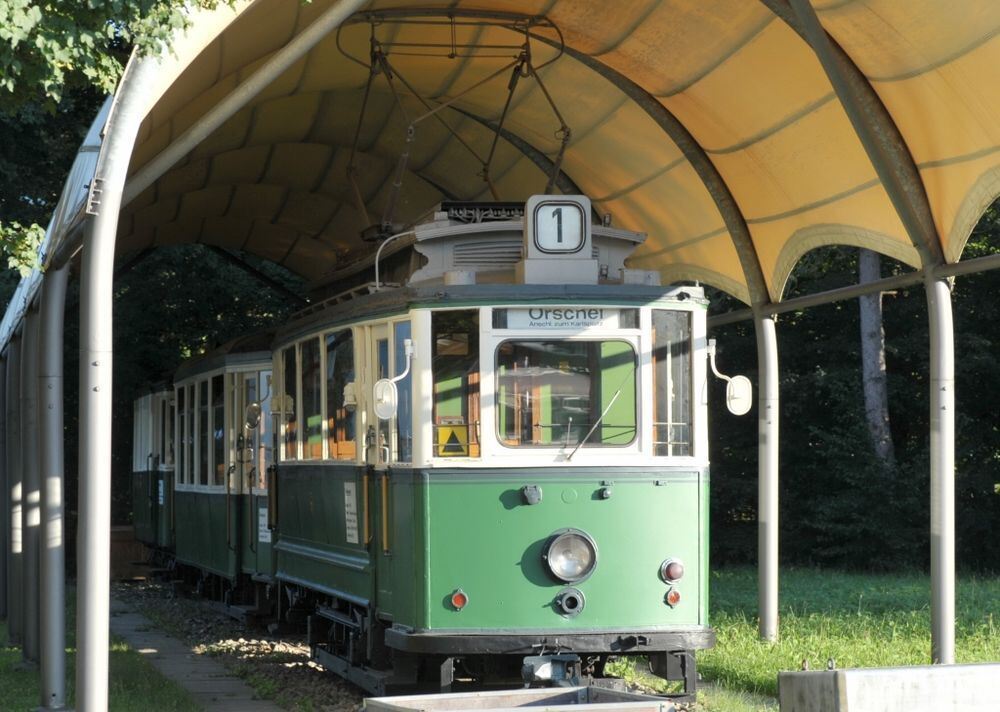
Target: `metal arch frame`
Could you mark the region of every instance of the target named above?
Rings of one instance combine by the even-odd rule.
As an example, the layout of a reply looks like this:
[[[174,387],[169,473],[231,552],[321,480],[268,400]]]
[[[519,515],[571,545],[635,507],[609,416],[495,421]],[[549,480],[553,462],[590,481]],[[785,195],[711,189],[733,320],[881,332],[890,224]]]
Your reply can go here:
[[[132,56],[117,90],[87,204],[89,215],[82,252],[80,354],[80,513],[79,536],[76,701],[79,712],[104,712],[108,703],[109,569],[110,496],[113,335],[112,330],[114,257],[118,218],[126,194],[126,175],[138,132],[156,84],[157,58]],[[211,119],[200,122],[182,135],[186,149],[170,144],[174,152],[161,153],[144,169],[142,181],[134,182],[129,189],[132,198],[154,181],[160,166],[170,166],[302,56],[333,29],[360,8],[365,0],[339,0],[281,49],[209,112]]]
[[[0,619],[7,619],[8,604],[7,591],[7,582],[9,574],[8,564],[10,555],[9,536],[10,532],[9,519],[10,514],[9,503],[9,490],[7,485],[9,469],[7,463],[7,441],[6,432],[7,424],[6,401],[6,364],[7,354],[3,353],[0,357]]]
[[[41,428],[40,439],[41,534],[43,543],[39,570],[40,616],[41,709],[64,710],[66,699],[65,571],[64,502],[64,417],[63,390],[64,318],[70,266],[66,265],[58,269],[49,270],[42,284],[40,307],[38,380],[35,385],[38,395],[38,422]]]
[[[930,440],[931,612],[932,662],[946,664],[955,663],[955,555],[954,450],[955,416],[954,366],[954,333],[950,286],[947,281],[935,275],[935,270],[945,263],[928,198],[917,167],[897,126],[872,85],[842,48],[828,35],[809,0],[761,0],[767,7],[801,37],[815,53],[845,111],[922,262],[928,309],[930,344]]]
[[[758,356],[758,589],[759,635],[762,640],[775,641],[778,635],[778,561],[779,427],[780,402],[776,320],[760,261],[745,218],[728,185],[703,148],[683,124],[654,96],[629,78],[600,61],[566,44],[564,52],[618,87],[654,120],[681,151],[704,184],[722,217],[738,254],[750,294]]]

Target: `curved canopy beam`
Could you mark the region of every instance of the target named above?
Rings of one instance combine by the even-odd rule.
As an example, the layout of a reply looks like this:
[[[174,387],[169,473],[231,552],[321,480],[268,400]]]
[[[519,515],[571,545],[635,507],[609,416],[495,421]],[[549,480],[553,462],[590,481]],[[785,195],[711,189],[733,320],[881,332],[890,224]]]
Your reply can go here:
[[[814,50],[874,168],[920,257],[923,268],[931,268],[942,263],[944,259],[930,204],[916,165],[898,127],[870,83],[847,54],[824,30],[808,0],[760,0],[794,31]]]
[[[727,184],[703,148],[680,121],[654,96],[628,77],[595,58],[568,45],[563,51],[621,89],[625,94],[648,114],[680,150],[699,176],[712,198],[724,221],[739,257],[746,281],[751,304],[755,307],[761,307],[771,302],[763,272],[746,220]]]

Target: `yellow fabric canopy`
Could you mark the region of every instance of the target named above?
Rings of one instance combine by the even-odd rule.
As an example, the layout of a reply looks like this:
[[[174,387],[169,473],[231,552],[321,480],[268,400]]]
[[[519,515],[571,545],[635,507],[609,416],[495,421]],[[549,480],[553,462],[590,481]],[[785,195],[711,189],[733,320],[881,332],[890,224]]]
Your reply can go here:
[[[489,171],[496,198],[517,202],[544,190],[561,145],[560,116],[570,131],[561,165],[566,187],[575,183],[616,226],[649,233],[631,264],[660,271],[666,281],[696,278],[749,302],[752,288],[729,226],[691,153],[703,155],[731,194],[771,300],[779,301],[791,269],[806,251],[827,244],[863,245],[918,268],[921,262],[827,75],[801,33],[769,9],[785,0],[584,0],[418,3],[391,0],[370,3],[356,20],[332,33],[124,208],[120,222],[119,252],[183,242],[214,244],[255,253],[316,281],[370,248],[359,233],[382,218],[402,152],[409,151],[393,222],[417,221],[442,200],[488,200],[494,195],[481,173],[507,99],[508,79],[526,34],[513,29],[518,17],[535,17],[528,46],[539,77],[519,79]],[[975,222],[1000,191],[1000,2],[969,0],[958,5],[932,0],[813,0],[821,25],[861,72],[897,128],[918,172],[945,260],[957,262]],[[325,10],[331,1],[258,0],[235,11],[226,7],[199,15],[196,23],[219,25],[212,38],[185,49],[140,131],[130,170],[135,174]],[[372,32],[391,63],[397,97],[383,74],[374,78],[361,122]],[[679,123],[694,141],[685,151],[664,126],[663,115]],[[413,91],[432,105],[454,103],[408,128],[427,109]],[[347,176],[356,135],[355,188]]]

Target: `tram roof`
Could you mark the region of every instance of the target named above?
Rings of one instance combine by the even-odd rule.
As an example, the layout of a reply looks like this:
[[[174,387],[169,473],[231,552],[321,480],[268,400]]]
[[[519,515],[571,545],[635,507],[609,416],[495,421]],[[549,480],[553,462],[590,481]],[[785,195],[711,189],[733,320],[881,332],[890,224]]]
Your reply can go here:
[[[542,83],[522,77],[510,105],[491,171],[499,199],[518,202],[545,189],[547,167],[559,154],[558,121],[542,86],[572,132],[561,163],[563,190],[579,188],[615,226],[649,233],[630,266],[660,271],[664,281],[701,280],[748,302],[780,302],[789,274],[805,252],[824,244],[862,245],[919,269],[934,254],[938,261],[957,262],[973,226],[1000,189],[1000,2],[972,0],[958,8],[935,0],[811,0],[819,22],[858,81],[852,90],[883,114],[903,144],[893,166],[910,163],[913,181],[901,170],[904,192],[929,211],[929,245],[916,246],[802,26],[787,0],[638,0],[631,2],[509,0],[488,3],[387,0],[359,4],[360,14],[328,35],[163,173],[152,169],[154,158],[204,121],[226,96],[334,5],[334,0],[258,0],[195,13],[193,27],[166,58],[134,148],[118,234],[119,253],[178,243],[199,242],[244,250],[284,265],[311,280],[319,280],[372,246],[359,237],[366,223],[380,219],[403,149],[410,151],[394,219],[414,222],[442,200],[485,200],[492,196],[480,173],[494,136],[490,127],[501,118],[510,72],[466,91],[511,60],[516,50],[463,51],[461,44],[510,47],[525,39],[508,27],[520,17],[547,18],[531,27],[530,49]],[[373,81],[364,121],[358,122],[366,87],[371,19],[377,16],[375,34],[383,42],[401,95],[398,101],[381,75]],[[413,143],[406,142],[408,122],[424,111],[404,83],[433,102],[455,101],[437,114],[456,130],[453,136],[433,118],[417,123]],[[370,219],[362,217],[347,170],[357,130],[355,174]],[[441,45],[461,57],[427,57],[416,45]],[[450,11],[457,25],[434,24]]]

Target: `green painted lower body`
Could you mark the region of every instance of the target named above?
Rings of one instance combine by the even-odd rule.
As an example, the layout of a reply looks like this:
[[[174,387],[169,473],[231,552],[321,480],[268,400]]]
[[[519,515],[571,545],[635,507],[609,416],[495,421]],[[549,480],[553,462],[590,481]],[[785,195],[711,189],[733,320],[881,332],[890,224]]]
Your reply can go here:
[[[277,485],[277,535],[273,543],[277,578],[321,593],[368,604],[373,595],[373,574],[364,540],[364,469],[353,465],[301,465],[279,467]]]
[[[278,471],[278,528],[275,544],[278,579],[327,595],[374,606],[377,615],[391,630],[389,644],[415,651],[448,652],[433,641],[483,638],[486,651],[503,637],[520,636],[522,640],[590,636],[588,645],[608,645],[624,635],[660,640],[664,650],[709,647],[714,639],[708,624],[708,468],[624,468],[392,470],[384,483],[380,472],[366,479],[363,470],[354,466],[283,464]],[[566,528],[580,529],[590,535],[597,544],[598,564],[588,579],[572,584],[555,579],[542,557],[552,534]],[[659,577],[661,563],[670,558],[682,560],[686,571],[680,580],[670,585]],[[556,605],[560,593],[576,588],[584,605],[570,616]],[[521,490],[531,484],[542,491],[541,501],[530,505]],[[459,611],[451,603],[451,595],[461,588],[469,603]],[[665,595],[672,588],[681,594],[679,603],[668,605]],[[369,546],[364,546],[365,530],[372,534]]]
[[[132,477],[133,523],[136,539],[150,547],[167,550],[173,548],[173,472],[162,470],[135,472]]]
[[[232,527],[234,518],[231,509],[227,516],[227,495],[223,493],[211,493],[192,491],[176,491],[175,496],[176,545],[175,554],[178,561],[228,579],[233,579],[237,572],[236,547],[232,545],[232,534],[227,532],[227,524]]]
[[[238,524],[240,541],[242,546],[241,563],[242,572],[251,576],[269,578],[273,576],[272,545],[272,537],[267,525],[268,499],[266,495],[251,494],[239,497],[240,519]]]

